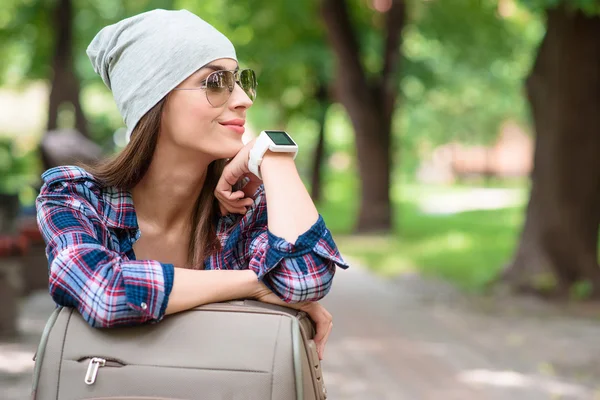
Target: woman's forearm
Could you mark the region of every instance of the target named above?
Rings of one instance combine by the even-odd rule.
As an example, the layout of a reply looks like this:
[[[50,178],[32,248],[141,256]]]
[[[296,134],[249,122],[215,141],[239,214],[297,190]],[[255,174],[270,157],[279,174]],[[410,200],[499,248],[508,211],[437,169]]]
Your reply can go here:
[[[298,237],[309,229],[318,220],[318,212],[298,173],[295,163],[291,155],[286,153],[276,153],[268,151],[264,156],[260,169],[264,184],[268,208],[268,228],[275,235],[283,238],[293,244]]]
[[[205,304],[245,298],[254,297],[257,292],[260,288],[256,274],[250,270],[194,270],[179,268],[175,268],[175,273],[172,288],[167,305],[166,314],[171,314],[186,310]]]

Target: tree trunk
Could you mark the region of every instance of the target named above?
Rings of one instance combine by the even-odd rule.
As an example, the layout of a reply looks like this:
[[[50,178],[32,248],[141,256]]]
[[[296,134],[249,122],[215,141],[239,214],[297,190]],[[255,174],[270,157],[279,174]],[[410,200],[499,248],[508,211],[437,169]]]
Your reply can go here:
[[[52,130],[57,129],[59,108],[64,102],[73,104],[75,115],[75,127],[79,132],[88,137],[87,122],[80,103],[80,86],[79,81],[75,73],[72,53],[73,25],[73,9],[71,0],[59,0],[54,11],[53,24],[56,30],[55,47],[52,65],[53,73],[52,86],[50,94],[47,129]]]
[[[316,147],[314,151],[313,164],[311,180],[311,196],[314,202],[316,203],[320,202],[322,195],[322,168],[325,156],[325,130],[326,116],[330,103],[327,88],[323,81],[319,85],[316,96],[319,109],[318,111],[319,135]]]
[[[356,232],[391,232],[393,219],[389,193],[389,189],[391,182],[391,153],[390,149],[391,131],[389,124],[386,128],[382,114],[371,104],[363,104],[361,110],[357,110],[350,116],[356,132],[357,157],[362,188],[361,193],[361,203],[359,217]]]
[[[573,12],[561,7],[548,11],[547,30],[526,85],[536,133],[534,168],[532,174],[532,187],[522,237],[513,261],[505,271],[504,278],[517,289],[540,289],[536,284],[537,277],[544,274],[554,277],[558,294],[566,294],[575,282],[588,281],[595,295],[600,294],[600,271],[597,252],[600,217],[600,43],[600,16],[588,17],[579,12]]]
[[[361,204],[356,230],[360,232],[389,232],[392,228],[392,210],[389,197],[391,162],[391,123],[397,97],[397,72],[399,62],[400,34],[405,22],[405,4],[403,0],[392,0],[391,8],[386,12],[385,39],[382,73],[369,78],[361,63],[359,46],[353,29],[351,25],[345,0],[322,0],[322,14],[326,25],[328,37],[337,59],[336,68],[336,90],[338,99],[346,109],[355,130],[358,162],[361,182]]]

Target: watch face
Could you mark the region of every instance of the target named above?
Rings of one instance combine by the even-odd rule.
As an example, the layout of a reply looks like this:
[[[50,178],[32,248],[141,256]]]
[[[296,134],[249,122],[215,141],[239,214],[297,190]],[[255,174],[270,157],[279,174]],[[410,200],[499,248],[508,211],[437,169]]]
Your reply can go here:
[[[289,145],[294,146],[295,144],[291,138],[286,132],[282,131],[265,131],[265,132],[271,139],[276,145]]]

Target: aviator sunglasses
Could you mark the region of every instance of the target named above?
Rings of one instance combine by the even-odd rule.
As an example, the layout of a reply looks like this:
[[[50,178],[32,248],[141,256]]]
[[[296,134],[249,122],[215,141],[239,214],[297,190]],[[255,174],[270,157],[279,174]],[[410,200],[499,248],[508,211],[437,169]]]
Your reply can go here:
[[[240,86],[253,102],[256,97],[257,82],[255,72],[251,69],[244,69],[239,71],[223,70],[215,71],[208,75],[206,79],[201,82],[198,87],[178,88],[173,90],[205,90],[208,102],[214,107],[219,107],[223,105],[227,102],[233,91],[236,83]]]

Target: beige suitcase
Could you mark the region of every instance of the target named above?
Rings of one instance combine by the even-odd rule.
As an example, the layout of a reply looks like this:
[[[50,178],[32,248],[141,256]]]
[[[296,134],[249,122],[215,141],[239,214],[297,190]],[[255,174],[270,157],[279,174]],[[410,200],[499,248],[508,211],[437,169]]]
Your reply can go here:
[[[90,327],[75,309],[58,307],[47,322],[36,356],[32,393],[33,400],[184,400],[225,399],[322,400],[327,398],[320,364],[313,339],[314,335],[313,323],[304,312],[254,301],[248,300],[211,304],[166,317],[160,323],[133,327],[100,329]]]

